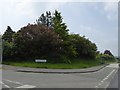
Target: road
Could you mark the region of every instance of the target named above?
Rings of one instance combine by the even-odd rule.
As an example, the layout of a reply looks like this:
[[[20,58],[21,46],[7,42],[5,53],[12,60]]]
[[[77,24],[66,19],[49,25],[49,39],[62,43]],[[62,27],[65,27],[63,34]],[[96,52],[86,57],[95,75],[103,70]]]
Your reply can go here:
[[[120,90],[120,85],[118,85],[120,82],[120,70],[119,68],[117,72],[111,81],[108,87],[109,88],[114,88],[118,87],[119,89]]]
[[[33,73],[21,72],[17,72],[10,70],[3,70],[2,73],[2,80],[1,85],[2,83],[2,88],[95,88],[97,90],[99,88],[118,88],[118,65],[116,64],[112,64],[110,65],[109,65],[99,71],[90,73],[80,73],[64,74],[42,73]]]

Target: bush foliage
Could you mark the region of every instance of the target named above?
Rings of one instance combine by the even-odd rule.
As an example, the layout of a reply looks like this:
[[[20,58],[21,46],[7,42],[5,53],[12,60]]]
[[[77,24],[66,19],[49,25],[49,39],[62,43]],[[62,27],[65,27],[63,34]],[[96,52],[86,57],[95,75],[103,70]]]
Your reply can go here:
[[[55,10],[54,15],[51,15],[51,12],[46,12],[46,14],[42,14],[36,21],[36,24],[28,24],[28,25],[23,27],[15,33],[16,32],[13,32],[9,25],[9,27],[3,35],[4,43],[4,55],[3,59],[16,58],[20,60],[27,60],[44,59],[48,59],[48,62],[53,62],[57,63],[62,62],[67,63],[71,63],[71,58],[89,58],[94,59],[96,56],[97,50],[97,46],[88,39],[87,39],[83,36],[78,35],[80,34],[69,34],[69,30],[64,22],[60,12],[56,11]],[[108,59],[108,56],[104,55],[106,56],[104,57]],[[10,30],[13,33],[9,33]],[[109,58],[111,58],[110,56]],[[10,38],[7,38],[8,37]]]

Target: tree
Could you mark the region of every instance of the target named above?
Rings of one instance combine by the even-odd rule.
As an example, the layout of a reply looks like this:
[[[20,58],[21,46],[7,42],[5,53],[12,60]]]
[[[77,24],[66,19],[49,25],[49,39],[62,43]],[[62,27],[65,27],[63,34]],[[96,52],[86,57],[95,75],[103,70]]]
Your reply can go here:
[[[43,14],[45,13],[41,14],[41,16],[36,20],[37,24],[42,24],[47,26],[48,27],[52,27],[52,18],[50,10],[49,13],[47,10],[46,15]]]
[[[40,23],[47,26],[48,27],[49,27],[49,23],[48,25],[47,23],[51,22],[50,25],[52,29],[56,34],[58,34],[61,39],[62,39],[63,43],[61,47],[60,46],[61,50],[61,56],[64,55],[69,58],[78,56],[81,57],[95,58],[96,51],[97,49],[96,45],[87,39],[86,40],[85,36],[82,37],[78,34],[70,35],[68,31],[69,31],[66,25],[63,21],[63,19],[61,15],[61,13],[56,10],[55,11],[53,15],[52,17],[50,10],[49,12],[46,12],[46,15],[42,14],[38,21],[38,23]],[[47,20],[48,16],[51,19]]]
[[[68,31],[67,27],[65,23],[63,23],[63,19],[61,15],[61,13],[56,10],[55,11],[53,18],[53,28],[56,33],[59,34],[60,37],[64,40],[66,40],[68,37],[68,33],[69,29]]]
[[[2,39],[3,43],[3,59],[9,59],[13,57],[13,46],[14,48],[13,40],[13,36],[15,32],[12,30],[10,26],[7,26],[7,28],[5,32],[2,36],[3,41]]]
[[[69,31],[67,28],[66,24],[64,22],[63,24],[63,19],[61,15],[61,13],[56,10],[55,9],[54,16],[53,14],[52,16],[50,11],[48,11],[44,14],[43,12],[40,17],[36,20],[37,24],[41,24],[46,26],[50,28],[54,28],[53,29],[57,34],[59,34],[59,35],[62,39],[66,39],[68,35],[68,31]]]
[[[70,30],[68,29],[66,23],[63,22],[63,17],[62,19],[61,13],[56,10],[55,10],[53,18],[53,28],[54,32],[56,32],[61,38],[62,39],[64,44],[62,44],[64,45],[60,48],[64,51],[61,53],[70,59],[71,57],[75,57],[77,54],[76,49],[77,48],[73,46],[71,40],[71,36],[68,31]]]
[[[113,54],[109,51],[111,50],[106,50],[105,49],[104,54],[109,54],[107,55],[113,56]]]
[[[96,45],[89,40],[87,39],[83,36],[83,37],[78,34],[72,34],[71,37],[71,41],[73,44],[73,45],[76,49],[77,53],[77,57],[81,58],[79,57],[88,58],[95,58],[96,54],[97,47],[96,46]]]
[[[8,59],[6,60],[11,59],[15,56],[14,55],[13,49],[14,45],[13,42],[4,41],[3,44],[3,60],[4,60]]]
[[[12,30],[10,26],[7,26],[7,28],[5,32],[2,37],[2,39],[6,40],[4,41],[12,42],[12,37],[15,32]]]
[[[62,41],[59,37],[54,31],[49,28],[46,28],[48,27],[41,24],[38,25],[36,24],[33,25],[29,25],[25,27],[21,28],[21,30],[20,30],[15,34],[14,39],[14,43],[16,47],[16,56],[20,58],[28,57],[34,60],[37,58],[50,59],[56,57],[60,58],[58,57],[59,55],[60,49],[62,42]]]
[[[30,60],[41,59],[48,59],[50,63],[51,62],[61,62],[70,63],[70,60],[73,58],[90,58],[94,59],[96,57],[97,51],[97,46],[88,39],[85,38],[85,36],[81,36],[78,34],[69,34],[69,30],[67,27],[66,23],[63,22],[63,19],[61,13],[56,10],[52,16],[50,11],[42,14],[41,15],[36,21],[38,23],[34,24],[28,24],[28,25],[23,27],[18,31],[16,33],[12,31],[11,27],[9,26],[8,25],[7,29],[2,38],[5,40],[4,45],[4,57],[7,58],[12,57],[22,60],[27,60],[32,59]]]

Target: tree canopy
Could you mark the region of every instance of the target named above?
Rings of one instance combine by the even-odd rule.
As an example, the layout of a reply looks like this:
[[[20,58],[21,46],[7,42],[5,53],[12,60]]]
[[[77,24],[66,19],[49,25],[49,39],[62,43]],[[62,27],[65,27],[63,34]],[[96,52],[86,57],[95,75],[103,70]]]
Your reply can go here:
[[[14,58],[20,59],[21,61],[24,60],[34,60],[39,58],[42,59],[48,59],[49,62],[63,62],[67,63],[71,61],[73,57],[74,58],[90,58],[94,59],[96,56],[97,50],[97,46],[88,39],[87,39],[83,36],[78,35],[80,34],[69,34],[69,30],[67,27],[66,23],[63,22],[63,18],[61,14],[61,13],[56,10],[55,11],[53,15],[52,15],[50,11],[42,14],[41,15],[36,21],[36,24],[28,24],[28,25],[23,27],[15,33],[8,25],[7,30],[6,30],[2,37],[5,41],[4,42],[4,58],[7,59],[11,57]]]
[[[5,32],[2,37],[3,40],[10,42],[12,42],[12,36],[15,32],[12,30],[10,26],[7,26],[7,28]]]
[[[110,50],[106,50],[105,49],[104,54],[109,54],[107,55],[113,56],[113,55]]]
[[[22,29],[18,31],[14,36],[14,45],[15,43],[17,53],[16,53],[18,57],[28,57],[33,59],[38,58],[48,58],[55,57],[58,53],[59,51],[60,53],[60,48],[62,44],[62,41],[58,35],[52,30],[41,24],[38,25],[36,24],[32,25],[29,25],[25,27],[21,28]]]

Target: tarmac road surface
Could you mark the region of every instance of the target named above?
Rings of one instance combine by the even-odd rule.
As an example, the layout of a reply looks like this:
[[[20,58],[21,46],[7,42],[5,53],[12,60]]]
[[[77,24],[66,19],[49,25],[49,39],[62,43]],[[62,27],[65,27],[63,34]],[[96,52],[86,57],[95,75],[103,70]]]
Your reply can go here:
[[[28,89],[35,88],[95,88],[97,90],[99,88],[118,88],[118,70],[119,72],[118,67],[119,69],[118,64],[111,64],[107,66],[100,70],[95,72],[83,73],[71,73],[67,74],[51,73],[41,73],[23,72],[17,72],[13,70],[2,70],[2,80],[1,82],[3,90],[5,88],[30,88]]]

